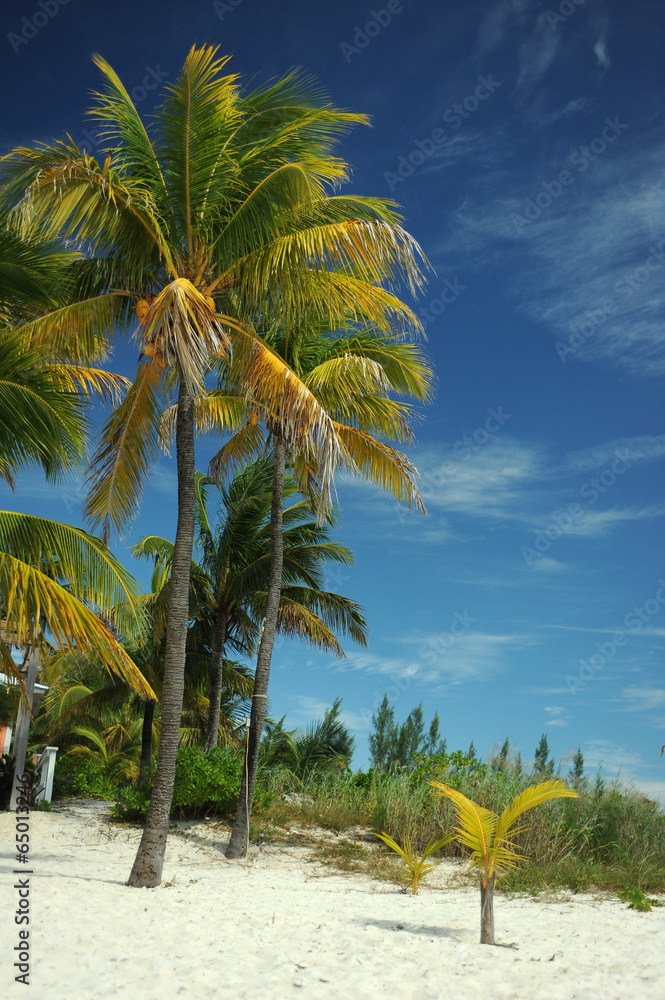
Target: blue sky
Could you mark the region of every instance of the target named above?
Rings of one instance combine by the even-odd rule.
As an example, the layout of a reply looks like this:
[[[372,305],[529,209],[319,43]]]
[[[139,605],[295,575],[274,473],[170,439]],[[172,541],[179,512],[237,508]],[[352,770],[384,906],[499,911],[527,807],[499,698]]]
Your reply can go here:
[[[355,166],[351,189],[394,198],[402,204],[407,227],[423,247],[434,269],[419,303],[438,380],[437,398],[424,415],[410,456],[420,470],[428,518],[405,511],[359,480],[338,479],[343,517],[338,537],[355,548],[356,567],[330,576],[329,584],[364,604],[371,629],[370,647],[338,662],[290,641],[277,644],[271,683],[271,712],[293,725],[307,724],[339,695],[357,740],[356,766],[365,762],[369,719],[387,689],[400,719],[421,700],[428,720],[437,709],[450,747],[474,745],[483,754],[508,735],[527,760],[545,730],[556,758],[582,747],[588,769],[598,765],[665,799],[665,764],[658,754],[665,737],[665,566],[663,542],[665,211],[662,54],[665,16],[657,2],[534,3],[527,0],[435,4],[422,2],[307,4],[295,0],[116,4],[93,10],[81,0],[57,6],[57,0],[22,0],[2,15],[4,93],[12,93],[0,124],[0,148],[57,137],[67,129],[82,142],[87,92],[98,82],[89,54],[100,50],[149,112],[157,79],[173,81],[191,42],[218,42],[244,76],[265,78],[297,65],[315,74],[337,104],[369,113],[374,127],[355,130],[341,152]],[[165,458],[152,474],[139,520],[115,550],[130,562],[126,545],[143,534],[174,532],[175,481],[172,463]],[[50,490],[37,471],[26,472],[6,506],[79,522],[80,481]],[[113,367],[129,373],[135,358],[121,345]],[[198,464],[204,468],[214,445],[201,441]]]

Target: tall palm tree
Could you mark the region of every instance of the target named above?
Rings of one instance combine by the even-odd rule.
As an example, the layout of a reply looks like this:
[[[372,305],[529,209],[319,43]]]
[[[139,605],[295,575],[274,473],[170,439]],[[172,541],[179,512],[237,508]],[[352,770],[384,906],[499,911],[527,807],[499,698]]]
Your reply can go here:
[[[402,228],[391,204],[380,199],[329,195],[330,188],[348,177],[347,165],[332,154],[337,140],[364,116],[334,109],[310,83],[293,74],[245,95],[236,75],[222,73],[227,60],[208,47],[191,50],[178,77],[147,127],[117,75],[101,57],[94,57],[106,80],[93,112],[106,139],[99,162],[68,140],[35,149],[17,149],[3,159],[4,196],[23,231],[76,239],[85,247],[88,259],[78,282],[85,294],[79,301],[30,323],[32,342],[71,338],[84,345],[109,337],[113,328],[132,326],[134,305],[139,323],[136,336],[143,353],[132,388],[103,430],[87,514],[106,536],[112,527],[119,529],[138,508],[144,476],[162,442],[159,422],[166,396],[178,396],[175,434],[178,481],[178,519],[172,565],[159,758],[150,810],[129,885],[154,886],[161,881],[182,705],[190,564],[195,530],[194,419],[209,360],[227,353],[231,343],[242,366],[244,387],[262,400],[283,432],[275,447],[283,461],[283,441],[304,440],[319,457],[324,498],[341,446],[330,420],[313,395],[251,329],[252,317],[279,309],[284,316],[297,317],[304,307],[341,316],[351,311],[387,330],[396,322],[419,326],[412,312],[384,285],[404,278],[413,290],[422,285],[415,244]],[[279,610],[273,584],[268,591],[267,616]],[[219,402],[216,410],[232,425],[239,415]]]
[[[395,497],[424,511],[415,483],[415,470],[405,455],[386,444],[385,439],[408,443],[413,437],[411,428],[412,406],[401,399],[391,398],[390,392],[426,402],[432,390],[432,372],[419,346],[387,330],[352,326],[352,316],[347,316],[348,330],[334,330],[330,318],[320,323],[274,324],[265,334],[265,343],[288,364],[291,371],[313,395],[329,417],[343,447],[337,459],[346,469],[375,483]],[[265,619],[257,661],[248,747],[234,826],[226,853],[227,857],[237,857],[246,851],[249,819],[258,764],[283,569],[282,519],[285,466],[288,457],[303,493],[321,494],[325,472],[306,438],[294,439],[256,396],[248,400],[249,415],[245,423],[212,460],[211,468],[216,475],[271,443],[274,457],[271,520],[271,570]],[[231,400],[241,374],[235,359],[223,366],[218,397]]]
[[[205,582],[201,590],[209,596],[201,613],[211,636],[209,708],[206,743],[209,748],[217,745],[226,646],[230,643],[236,652],[251,656],[261,632],[270,567],[270,528],[272,459],[266,456],[237,471],[229,485],[219,483],[219,525],[214,524],[207,490],[212,481],[197,473],[197,556],[199,563],[193,573]],[[362,645],[367,645],[367,628],[359,606],[348,598],[323,589],[322,569],[326,562],[334,561],[349,565],[354,558],[347,547],[330,539],[327,527],[315,524],[309,504],[301,500],[284,510],[283,525],[284,568],[277,631],[303,638],[321,648],[344,655],[334,632],[349,636]],[[154,556],[167,564],[172,555],[173,543],[157,536],[147,536],[132,549],[134,556]],[[286,479],[285,498],[293,497],[298,490],[293,479]]]

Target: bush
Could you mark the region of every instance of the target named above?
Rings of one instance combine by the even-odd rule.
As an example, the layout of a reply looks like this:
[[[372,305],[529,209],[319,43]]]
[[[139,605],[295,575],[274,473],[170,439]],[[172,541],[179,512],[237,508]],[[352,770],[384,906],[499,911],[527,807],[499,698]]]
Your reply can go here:
[[[242,760],[236,755],[222,748],[216,748],[206,754],[198,747],[181,748],[177,751],[175,782],[170,816],[178,819],[234,813],[239,796],[242,771]],[[125,786],[119,789],[112,813],[113,818],[126,821],[145,819],[149,807],[156,763],[154,758],[148,784],[140,788]],[[258,805],[265,804],[268,794],[258,786],[254,796],[254,803]]]
[[[117,786],[104,774],[99,762],[93,759],[76,761],[65,755],[57,757],[54,775],[53,800],[76,797],[111,800],[116,796]]]

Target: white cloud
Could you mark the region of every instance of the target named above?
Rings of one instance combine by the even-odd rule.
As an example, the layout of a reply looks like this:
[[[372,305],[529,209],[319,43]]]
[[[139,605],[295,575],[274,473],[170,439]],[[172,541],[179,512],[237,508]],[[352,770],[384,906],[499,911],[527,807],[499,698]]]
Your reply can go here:
[[[477,52],[481,55],[499,48],[506,40],[513,37],[514,25],[522,23],[525,15],[531,5],[531,0],[502,0],[490,8],[484,15],[479,26],[476,46]]]
[[[541,177],[535,177],[522,156],[519,136],[505,144],[513,155],[499,177],[480,172],[469,182],[463,202],[451,214],[450,234],[442,238],[435,260],[454,261],[459,274],[466,268],[480,269],[500,261],[512,271],[506,292],[520,311],[539,323],[550,327],[558,343],[569,347],[571,336],[576,349],[562,358],[567,364],[600,359],[622,366],[637,376],[665,373],[665,329],[661,320],[665,306],[665,231],[660,221],[665,217],[665,188],[661,182],[665,146],[658,130],[640,134],[641,157],[634,156],[629,121],[615,116],[619,133],[613,142],[605,144],[606,121],[589,116],[587,134],[576,141],[577,159],[570,160],[575,150],[560,145],[561,154],[542,169]],[[607,147],[591,159],[578,153],[581,147],[594,145]],[[569,170],[571,183],[557,191],[555,180],[562,170]],[[552,364],[562,364],[553,344]],[[524,214],[530,203],[530,222]]]
[[[665,708],[665,689],[659,688],[646,688],[630,687],[624,688],[621,692],[621,701],[624,708],[629,711],[652,711],[656,709]]]
[[[599,36],[593,47],[594,54],[595,54],[599,64],[604,70],[609,70],[611,63],[607,46],[608,23],[606,19],[602,19],[599,25]]]
[[[531,36],[521,47],[519,51],[519,75],[517,83],[518,88],[531,88],[547,73],[556,55],[559,45],[560,33],[553,32],[545,13],[539,16]]]
[[[524,647],[531,644],[529,637],[521,634],[493,634],[471,631],[456,636],[447,627],[444,632],[402,636],[395,640],[398,644],[417,647],[413,657],[384,657],[370,653],[353,653],[341,664],[335,666],[338,671],[362,671],[369,675],[383,675],[395,681],[403,691],[413,683],[426,684],[447,684],[458,685],[467,681],[474,681],[501,671],[505,668],[504,655],[510,650]]]
[[[550,717],[546,720],[545,725],[552,726],[565,727],[568,723],[564,708],[560,706],[545,706],[544,711]]]
[[[428,507],[459,512],[468,515],[501,518],[515,514],[515,508],[524,506],[529,498],[527,483],[545,478],[543,449],[504,435],[486,440],[478,434],[478,428],[441,451],[423,449],[418,456],[418,466],[422,479],[421,493]]]
[[[654,461],[665,457],[665,434],[658,435],[645,435],[620,438],[568,454],[565,459],[565,469],[571,473],[578,473],[594,470],[614,462],[620,454],[627,456],[629,462]]]
[[[607,536],[616,526],[623,523],[653,519],[665,515],[665,505],[653,505],[649,507],[620,509],[612,508],[606,510],[586,509],[575,519],[565,533],[569,537],[577,537],[594,538]]]
[[[618,776],[621,784],[634,787],[652,799],[665,803],[665,780],[654,780],[643,776],[644,769],[653,766],[646,764],[641,754],[606,740],[591,740],[584,744],[583,753],[586,773],[601,767],[603,776],[608,780]]]
[[[606,772],[613,776],[620,770],[640,767],[644,765],[643,757],[638,752],[629,750],[622,745],[614,744],[606,740],[593,740],[585,742],[584,759],[586,768],[597,768],[601,766]]]
[[[332,708],[332,704],[317,698],[302,696],[292,696],[290,700],[295,701],[297,706],[289,710],[290,715],[303,717],[303,725],[309,725],[323,719],[325,712]],[[351,730],[355,732],[364,732],[369,730],[369,715],[346,709],[342,703],[340,717],[343,723]]]

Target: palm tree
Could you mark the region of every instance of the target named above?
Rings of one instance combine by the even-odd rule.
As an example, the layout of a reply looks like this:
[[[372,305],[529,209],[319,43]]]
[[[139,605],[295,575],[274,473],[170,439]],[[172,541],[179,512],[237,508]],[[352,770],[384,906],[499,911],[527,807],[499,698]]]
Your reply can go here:
[[[14,488],[14,476],[32,462],[40,463],[49,481],[56,481],[82,464],[87,430],[86,405],[92,393],[108,400],[116,399],[127,381],[106,371],[57,356],[46,345],[32,344],[26,330],[11,329],[11,324],[23,322],[46,305],[52,305],[62,293],[61,280],[63,269],[73,264],[75,254],[57,251],[52,243],[22,239],[6,230],[6,220],[0,216],[0,467],[0,475]],[[4,632],[20,645],[36,647],[45,631],[59,649],[64,650],[74,643],[96,654],[105,666],[147,697],[152,690],[118,642],[115,633],[134,634],[143,627],[136,582],[102,542],[83,530],[45,518],[0,510],[0,606]],[[18,674],[5,641],[0,643],[0,662],[7,675]],[[114,616],[113,607],[122,603],[122,611]],[[112,632],[102,619],[113,622]]]
[[[390,391],[422,401],[429,399],[433,375],[419,347],[385,330],[364,327],[328,332],[331,319],[317,327],[310,323],[287,326],[275,324],[265,335],[266,345],[282,358],[327,414],[343,447],[337,460],[350,471],[374,482],[398,499],[424,509],[415,485],[415,469],[405,456],[378,438],[407,442],[413,439],[410,423],[412,408],[407,402],[390,398]],[[226,857],[236,857],[246,852],[249,818],[256,775],[283,572],[282,528],[284,477],[288,450],[301,491],[315,495],[323,493],[326,474],[306,438],[294,439],[255,395],[248,402],[249,414],[245,425],[227,442],[210,464],[215,475],[272,442],[273,474],[271,521],[271,571],[263,630],[257,661],[249,738],[238,808]],[[241,373],[236,362],[223,366],[218,398],[231,400]]]
[[[139,323],[136,336],[143,353],[132,388],[106,425],[94,463],[93,487],[85,510],[106,538],[112,526],[118,530],[137,510],[144,476],[162,442],[160,418],[169,393],[177,394],[175,430],[178,483],[178,521],[172,562],[159,757],[151,805],[129,885],[154,887],[161,881],[182,705],[190,568],[195,529],[194,419],[208,361],[227,353],[231,342],[242,367],[245,390],[260,398],[280,428],[276,466],[284,461],[284,443],[301,439],[320,460],[324,498],[341,445],[328,416],[311,393],[251,329],[252,317],[279,310],[283,316],[296,318],[305,307],[341,317],[352,311],[387,330],[395,323],[420,326],[411,311],[383,285],[405,279],[413,290],[421,286],[417,244],[403,231],[391,204],[379,199],[329,195],[329,189],[349,176],[346,164],[332,154],[337,139],[364,116],[332,108],[310,84],[293,74],[245,95],[236,76],[221,73],[227,61],[208,46],[190,51],[181,73],[147,128],[114,70],[99,56],[94,57],[106,80],[93,113],[104,133],[103,164],[68,141],[12,152],[3,159],[4,196],[21,231],[77,239],[86,249],[87,259],[77,282],[83,297],[30,323],[32,343],[70,338],[83,345],[109,337],[114,327],[131,327],[134,305]],[[277,613],[281,565],[275,564],[265,612],[270,621]],[[238,414],[227,407],[224,418],[232,425]]]
[[[336,698],[331,708],[325,711],[323,718],[306,729],[284,730],[283,719],[266,726],[267,732],[261,746],[261,760],[262,766],[283,768],[296,778],[304,778],[328,772],[339,773],[348,769],[353,752],[354,740],[341,719],[341,698]]]
[[[239,470],[229,485],[219,484],[220,504],[220,522],[216,527],[211,516],[207,490],[212,481],[197,473],[197,549],[200,563],[192,570],[208,600],[198,616],[207,623],[210,640],[210,689],[206,747],[217,746],[226,646],[230,643],[236,652],[252,656],[265,613],[266,593],[270,564],[270,527],[272,460],[267,456]],[[327,529],[314,523],[309,503],[301,501],[286,508],[283,518],[284,570],[277,627],[280,633],[301,637],[321,648],[344,655],[334,632],[349,636],[362,645],[367,643],[367,629],[359,607],[348,598],[323,590],[322,568],[327,560],[350,565],[354,558],[347,547],[329,539]],[[158,536],[147,536],[132,549],[134,556],[153,556],[169,566],[174,544]],[[297,491],[295,481],[286,479],[285,497],[292,497]]]
[[[495,945],[494,931],[493,895],[496,878],[518,865],[524,858],[517,854],[512,841],[524,828],[515,826],[517,819],[526,811],[551,799],[562,797],[577,797],[578,793],[558,780],[549,780],[527,788],[499,815],[473,802],[456,789],[435,781],[428,782],[438,790],[435,794],[450,798],[455,806],[459,825],[456,830],[457,840],[471,851],[469,865],[479,871],[481,902],[481,930],[480,943]]]

